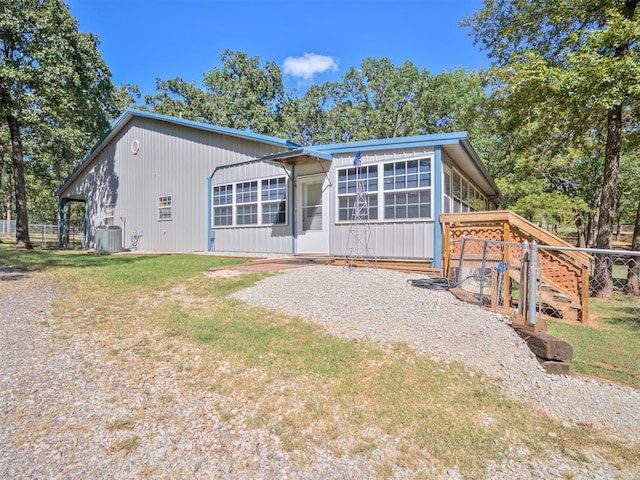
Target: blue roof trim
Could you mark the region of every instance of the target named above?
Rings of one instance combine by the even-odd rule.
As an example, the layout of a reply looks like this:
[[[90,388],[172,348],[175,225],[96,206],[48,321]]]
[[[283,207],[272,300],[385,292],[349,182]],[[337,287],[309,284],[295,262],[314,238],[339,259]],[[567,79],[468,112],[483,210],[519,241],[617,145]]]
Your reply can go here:
[[[105,133],[72,171],[52,193],[55,197],[84,165],[90,160],[92,156],[107,140],[121,129],[134,117],[140,117],[164,121],[188,127],[195,128],[216,133],[234,136],[240,138],[267,143],[288,148],[298,148],[302,146],[290,141],[275,137],[209,124],[184,119],[141,110],[127,109],[113,124],[109,130]]]
[[[455,132],[451,133],[426,135],[406,137],[402,137],[343,143],[323,145],[314,145],[312,149],[322,152],[326,151],[333,154],[340,153],[345,153],[359,150],[365,151],[391,149],[454,144],[458,144],[463,140],[468,140],[468,136],[467,132]]]

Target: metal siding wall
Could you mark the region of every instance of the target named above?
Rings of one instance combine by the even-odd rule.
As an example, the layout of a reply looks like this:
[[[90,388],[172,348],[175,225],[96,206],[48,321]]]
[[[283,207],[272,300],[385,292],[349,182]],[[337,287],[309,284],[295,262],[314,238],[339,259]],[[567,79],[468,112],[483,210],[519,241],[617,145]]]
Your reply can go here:
[[[373,253],[378,257],[413,258],[434,258],[434,228],[433,219],[423,221],[416,221],[370,222]],[[364,152],[361,157],[361,165],[377,164],[411,158],[433,157],[435,150],[431,147],[406,150],[396,150],[381,152]],[[350,224],[337,224],[336,199],[337,194],[334,188],[331,198],[331,223],[332,231],[330,237],[330,254],[339,257],[345,255],[348,241]],[[332,182],[335,186],[337,180],[335,169],[353,165],[354,154],[334,156],[331,174]]]
[[[410,158],[415,158],[423,156],[432,156],[434,151],[433,147],[426,147],[424,148],[418,148],[403,150],[393,150],[378,152],[373,151],[369,152],[363,152],[361,156],[361,162],[363,165],[373,163],[382,163]],[[334,157],[334,166],[339,168],[353,165],[354,154],[340,154],[335,156]]]
[[[291,225],[285,225],[282,226],[246,227],[214,229],[214,251],[227,252],[248,253],[272,253],[287,254],[291,253]]]
[[[291,253],[291,218],[293,210],[291,183],[288,179],[288,224],[276,226],[250,226],[219,228],[214,228],[214,234],[215,238],[213,247],[214,251],[244,253],[248,252],[257,253],[277,253],[286,254]],[[246,164],[218,170],[213,178],[212,186],[273,177],[286,176],[285,171],[279,166],[263,162],[253,162]]]
[[[96,227],[104,223],[104,205],[117,204],[118,179],[116,158],[117,146],[115,142],[106,146],[99,154],[97,158],[85,172],[68,187],[66,197],[79,196],[84,196],[86,200],[85,205],[85,217],[89,222],[87,230],[87,241],[90,246],[94,246]],[[114,212],[115,218],[118,218],[118,213]]]
[[[247,164],[234,166],[217,170],[212,180],[213,186],[263,178],[283,176],[287,176],[282,167],[264,162],[255,162]]]
[[[434,244],[434,226],[432,221],[426,222],[371,223],[371,247],[375,256],[379,257],[412,258],[433,258]],[[333,226],[332,242],[330,254],[337,257],[346,255],[347,243],[349,238],[350,224],[338,224]]]
[[[135,230],[144,232],[138,244],[138,251],[168,252],[206,251],[208,246],[208,178],[218,165],[233,163],[282,151],[280,147],[246,140],[146,118],[135,117],[99,154],[85,173],[69,187],[66,196],[81,194],[85,196],[90,224],[90,245],[94,246],[95,227],[102,222],[102,207],[107,203],[114,203],[115,224],[124,228],[124,247],[131,246],[131,234]],[[169,221],[157,221],[159,195],[172,195],[173,219]],[[139,140],[140,148],[136,156],[130,151],[133,139]],[[126,225],[120,219],[126,215]]]

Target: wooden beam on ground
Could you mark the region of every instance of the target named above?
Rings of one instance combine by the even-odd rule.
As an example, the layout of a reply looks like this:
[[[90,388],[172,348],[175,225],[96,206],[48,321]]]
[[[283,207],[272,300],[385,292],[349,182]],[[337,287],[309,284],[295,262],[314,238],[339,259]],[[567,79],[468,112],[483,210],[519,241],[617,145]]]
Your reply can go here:
[[[552,336],[544,332],[535,332],[526,327],[518,325],[513,325],[514,330],[523,338],[529,347],[536,356],[544,360],[561,361],[568,361],[573,359],[573,349],[570,344]]]

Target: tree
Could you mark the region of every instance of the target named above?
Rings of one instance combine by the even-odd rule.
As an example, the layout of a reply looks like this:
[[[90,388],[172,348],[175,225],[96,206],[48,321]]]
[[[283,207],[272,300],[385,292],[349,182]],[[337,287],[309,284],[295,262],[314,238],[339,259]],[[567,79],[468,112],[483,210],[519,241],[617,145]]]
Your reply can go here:
[[[467,130],[478,139],[482,137],[478,114],[480,105],[486,96],[478,74],[461,69],[443,72],[433,76],[408,61],[396,67],[388,58],[365,58],[359,67],[351,67],[340,81],[311,86],[302,98],[295,100],[296,126],[303,135],[295,139],[304,144],[341,142],[445,132],[456,130]]]
[[[268,135],[285,136],[283,112],[289,94],[283,85],[281,70],[275,62],[269,61],[261,67],[259,57],[250,57],[244,53],[227,50],[220,57],[222,65],[212,69],[203,76],[203,87],[187,82],[180,78],[166,80],[156,79],[156,89],[159,93],[145,97],[145,103],[153,112],[171,115],[242,130],[248,130]]]
[[[17,226],[17,247],[31,248],[28,226],[27,191],[25,172],[25,147],[28,152],[27,161],[36,163],[40,152],[57,153],[46,161],[47,167],[58,172],[68,170],[67,166],[58,160],[71,152],[69,146],[85,144],[108,126],[107,118],[113,93],[109,69],[103,61],[97,48],[98,39],[93,35],[79,32],[77,22],[69,13],[67,5],[59,0],[17,0],[0,5],[0,117],[6,122],[11,143]]]
[[[632,295],[640,296],[640,257],[631,257],[629,262],[625,288],[625,292]],[[640,200],[637,200],[637,212],[635,218],[635,222],[633,235],[631,249],[636,252],[640,251]]]
[[[495,80],[493,94],[502,100],[516,127],[532,127],[536,138],[543,138],[554,125],[553,131],[562,132],[566,142],[580,141],[594,126],[604,125],[606,139],[602,146],[604,171],[601,187],[598,228],[596,244],[599,248],[611,248],[617,185],[618,165],[625,129],[623,114],[640,98],[637,80],[640,76],[640,24],[635,17],[637,0],[535,0],[485,0],[485,7],[465,22],[472,27],[476,42],[482,43],[493,61],[491,72]],[[595,272],[596,295],[604,297],[611,296],[613,287],[611,265],[603,258]]]

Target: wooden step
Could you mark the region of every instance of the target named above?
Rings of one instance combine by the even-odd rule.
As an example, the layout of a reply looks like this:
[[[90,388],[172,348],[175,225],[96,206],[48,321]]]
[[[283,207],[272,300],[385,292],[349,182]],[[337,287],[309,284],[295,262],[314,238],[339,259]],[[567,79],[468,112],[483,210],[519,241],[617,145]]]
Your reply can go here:
[[[422,273],[430,277],[435,277],[440,278],[443,274],[442,269],[432,268],[432,260],[391,259],[385,258],[371,259],[359,258],[348,261],[356,268],[369,268],[376,267],[379,269],[385,269],[410,272]],[[331,264],[338,266],[345,266],[347,262],[345,258],[335,258]]]

